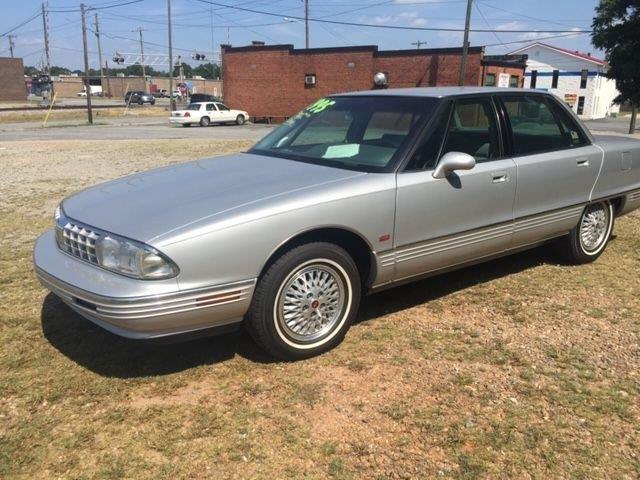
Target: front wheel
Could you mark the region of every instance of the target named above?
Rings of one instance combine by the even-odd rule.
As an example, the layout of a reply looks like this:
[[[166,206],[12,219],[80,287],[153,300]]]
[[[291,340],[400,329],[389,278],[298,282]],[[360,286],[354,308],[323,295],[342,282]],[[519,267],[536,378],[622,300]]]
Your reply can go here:
[[[245,122],[245,117],[242,115],[238,115],[236,119],[236,124],[239,125],[243,125]]]
[[[579,222],[567,236],[560,240],[559,246],[563,255],[570,263],[577,264],[582,264],[595,261],[603,252],[610,238],[613,229],[615,216],[613,204],[608,201],[589,204],[583,212]]]
[[[272,355],[285,360],[293,360],[311,357],[331,349],[342,341],[358,310],[361,292],[360,277],[354,261],[345,250],[334,244],[319,242],[302,245],[286,252],[270,266],[258,282],[247,318],[247,329],[256,342]]]
[[[138,99],[137,104],[138,102],[138,105],[142,106],[144,102],[142,99]]]

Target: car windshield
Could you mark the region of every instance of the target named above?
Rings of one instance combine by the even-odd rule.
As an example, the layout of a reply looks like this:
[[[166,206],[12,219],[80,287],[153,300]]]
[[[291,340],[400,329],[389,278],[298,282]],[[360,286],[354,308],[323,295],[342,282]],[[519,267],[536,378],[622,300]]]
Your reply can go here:
[[[185,110],[198,111],[200,108],[200,104],[196,103],[190,103],[185,109]]]
[[[320,99],[291,118],[256,144],[248,153],[286,158],[311,163],[370,172],[383,172],[392,169],[398,154],[409,142],[419,126],[433,113],[437,99],[426,97],[372,96],[339,96]]]

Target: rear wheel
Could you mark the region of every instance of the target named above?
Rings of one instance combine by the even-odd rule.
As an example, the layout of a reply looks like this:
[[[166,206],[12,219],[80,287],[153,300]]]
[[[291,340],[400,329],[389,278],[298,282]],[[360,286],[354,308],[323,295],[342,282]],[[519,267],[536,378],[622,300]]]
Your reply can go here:
[[[239,125],[243,125],[245,122],[245,117],[242,115],[238,115],[236,119],[236,124]]]
[[[254,340],[273,356],[287,360],[307,358],[329,350],[341,342],[350,326],[358,310],[361,288],[358,270],[353,260],[345,250],[331,243],[310,243],[295,248],[284,254],[272,264],[258,282],[247,319],[247,328]]]
[[[138,99],[137,101],[138,105],[141,105],[142,106],[144,102],[143,101],[142,99]]]
[[[576,264],[582,264],[591,262],[597,259],[603,252],[611,236],[614,224],[614,209],[612,203],[608,201],[604,201],[588,205],[583,212],[579,222],[569,234],[561,240],[559,246],[564,257],[570,262]]]
[[[210,118],[205,116],[200,119],[200,125],[204,127],[206,127],[210,125]]]

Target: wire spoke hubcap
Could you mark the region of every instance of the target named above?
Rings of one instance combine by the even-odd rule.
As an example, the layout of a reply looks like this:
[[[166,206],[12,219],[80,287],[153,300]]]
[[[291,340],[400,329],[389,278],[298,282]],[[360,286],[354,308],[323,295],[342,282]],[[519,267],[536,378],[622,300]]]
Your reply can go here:
[[[605,205],[591,205],[585,212],[582,218],[580,226],[580,239],[582,246],[587,252],[591,252],[597,250],[603,243],[606,239],[608,231],[610,219],[610,214]]]
[[[346,285],[343,277],[331,266],[320,263],[313,263],[291,273],[283,283],[280,289],[277,302],[277,320],[287,336],[294,340],[303,342],[312,341],[327,335],[339,321],[344,314]]]

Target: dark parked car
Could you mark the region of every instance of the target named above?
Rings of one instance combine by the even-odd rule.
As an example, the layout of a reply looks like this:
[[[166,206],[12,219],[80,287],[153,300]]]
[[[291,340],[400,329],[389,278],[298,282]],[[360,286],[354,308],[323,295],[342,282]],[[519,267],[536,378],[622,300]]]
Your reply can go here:
[[[141,105],[148,103],[152,105],[155,104],[155,99],[153,95],[142,91],[132,91],[126,93],[124,99],[127,104],[134,103]]]
[[[221,99],[215,96],[207,94],[201,94],[195,93],[197,94],[192,94],[190,97],[190,103],[207,102],[219,102],[222,100]]]

